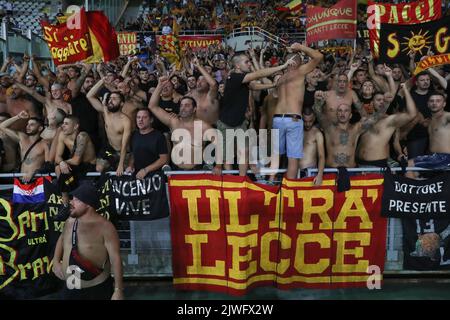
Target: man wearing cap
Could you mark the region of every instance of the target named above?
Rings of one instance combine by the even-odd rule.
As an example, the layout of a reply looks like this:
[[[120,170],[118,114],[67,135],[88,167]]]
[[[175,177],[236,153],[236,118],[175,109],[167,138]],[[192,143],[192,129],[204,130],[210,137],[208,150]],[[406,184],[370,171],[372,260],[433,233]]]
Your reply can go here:
[[[99,205],[99,200],[96,188],[90,183],[84,183],[70,194],[74,197],[70,202],[70,217],[65,223],[63,231],[56,244],[52,270],[58,278],[67,282],[60,294],[61,299],[70,300],[86,299],[91,300],[124,300],[123,289],[123,276],[122,263],[120,255],[120,244],[118,234],[113,224],[97,213],[95,209]],[[114,280],[111,276],[111,270],[114,275]]]

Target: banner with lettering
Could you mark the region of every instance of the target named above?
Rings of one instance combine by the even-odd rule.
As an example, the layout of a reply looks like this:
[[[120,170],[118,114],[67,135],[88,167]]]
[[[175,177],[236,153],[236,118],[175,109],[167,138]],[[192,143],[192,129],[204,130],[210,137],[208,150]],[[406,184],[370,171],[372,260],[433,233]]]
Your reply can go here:
[[[163,218],[169,216],[169,211],[167,197],[165,187],[165,177],[161,172],[156,172],[141,180],[137,179],[131,176],[123,176],[119,177],[115,176],[110,177],[107,188],[108,192],[109,211],[117,215],[117,220],[151,220]]]
[[[448,54],[444,54],[433,56],[428,56],[423,59],[422,59],[416,64],[416,68],[414,71],[414,75],[416,75],[430,68],[437,66],[448,64],[450,64],[450,53],[446,53]]]
[[[356,39],[356,31],[357,13],[356,0],[342,0],[330,8],[325,8],[314,6],[307,6],[307,15],[306,40],[308,44],[315,43],[319,41],[331,39]]]
[[[351,191],[337,193],[335,175],[326,175],[320,188],[313,186],[312,178],[297,180],[284,180],[281,188],[254,183],[246,177],[202,175],[172,176],[169,181],[174,284],[176,288],[192,290],[208,290],[240,295],[252,288],[267,285],[283,289],[298,288],[333,288],[366,286],[368,282],[381,281],[384,264],[387,219],[380,216],[383,179],[381,175],[371,175],[351,178]]]
[[[82,7],[79,11],[69,16],[65,16],[60,23],[55,24],[51,24],[43,20],[41,22],[44,38],[47,43],[55,65],[69,64],[81,61],[88,63],[97,63],[102,61],[106,62],[116,59],[119,55],[119,50],[116,33],[105,14],[101,11],[92,11],[86,12]]]
[[[14,190],[2,190],[0,196],[0,299],[33,299],[56,291],[61,284],[51,272],[54,248],[60,233],[51,216],[46,212],[44,197],[39,196],[43,193],[43,177],[37,179],[37,183],[27,185],[15,183]]]
[[[384,181],[384,191],[382,199],[382,209],[381,214],[386,217],[393,218],[433,219],[450,218],[450,174],[445,174],[431,179],[423,180],[416,180],[401,176],[386,173]]]
[[[137,33],[135,32],[117,32],[117,41],[119,45],[119,49],[120,53],[121,56],[125,56],[137,54],[138,44]]]
[[[222,36],[220,35],[205,36],[201,35],[190,36],[188,35],[179,35],[177,38],[179,42],[181,48],[190,47],[194,51],[198,51],[209,47],[213,45],[218,45],[222,43]],[[167,41],[167,36],[156,36],[156,42],[162,46],[166,45]]]
[[[450,53],[450,48],[449,44],[450,38],[450,31],[448,27],[450,23],[450,15],[438,20],[419,24],[411,25],[381,24],[380,39],[380,52],[379,61],[383,63],[401,63],[408,64],[410,59],[408,54],[411,50],[416,53],[416,60],[418,60],[430,50],[437,55]]]
[[[380,24],[383,23],[397,24],[404,25],[417,24],[434,20],[441,18],[441,0],[422,0],[414,2],[397,4],[381,3],[376,3],[370,0],[367,7],[368,19],[367,24],[369,31],[371,51],[375,57],[379,57],[380,31]]]
[[[73,26],[69,23],[53,25],[45,21],[41,22],[43,30],[44,38],[48,45],[52,58],[56,65],[74,63],[85,59],[92,56],[93,52],[85,10],[82,8],[77,17],[76,25]]]

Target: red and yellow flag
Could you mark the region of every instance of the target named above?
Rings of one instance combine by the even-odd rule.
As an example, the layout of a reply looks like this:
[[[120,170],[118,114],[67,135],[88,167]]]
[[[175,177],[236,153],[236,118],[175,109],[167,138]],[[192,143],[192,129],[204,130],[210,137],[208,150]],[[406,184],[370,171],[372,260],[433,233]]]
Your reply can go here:
[[[52,25],[44,21],[41,22],[43,28],[44,38],[48,44],[51,55],[56,65],[74,63],[79,61],[83,61],[87,63],[95,63],[103,61],[107,62],[115,59],[120,55],[117,40],[117,35],[114,29],[109,22],[108,18],[100,11],[85,12],[84,7],[80,11],[66,17],[66,19],[59,19],[59,23]]]

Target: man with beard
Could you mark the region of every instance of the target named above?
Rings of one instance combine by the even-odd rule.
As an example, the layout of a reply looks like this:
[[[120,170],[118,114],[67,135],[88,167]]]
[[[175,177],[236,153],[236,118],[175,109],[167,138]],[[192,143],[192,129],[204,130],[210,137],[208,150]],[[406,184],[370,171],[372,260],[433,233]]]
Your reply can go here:
[[[184,97],[180,100],[180,110],[177,116],[170,114],[159,106],[159,101],[160,93],[170,80],[166,76],[161,77],[154,93],[151,98],[148,106],[151,112],[164,124],[169,127],[172,133],[172,140],[174,143],[171,159],[173,163],[178,167],[174,169],[187,170],[200,169],[202,165],[204,139],[211,141],[214,136],[212,128],[209,124],[201,120],[196,120],[196,102],[193,98],[188,96]],[[193,134],[196,129],[200,129],[201,134]],[[187,154],[183,153],[187,150]],[[200,162],[195,161],[198,159]]]
[[[196,114],[197,118],[206,122],[211,125],[215,124],[218,120],[219,104],[217,97],[218,85],[216,81],[206,71],[203,67],[199,62],[196,57],[192,62],[197,69],[202,74],[198,77],[197,82],[196,89],[187,94],[194,98],[197,103]]]
[[[136,173],[136,179],[143,179],[150,173],[159,170],[168,163],[169,159],[167,146],[165,138],[162,133],[152,128],[153,116],[148,108],[138,110],[136,122],[138,130],[134,132],[131,138],[131,143],[132,157],[126,171],[130,173]]]
[[[299,166],[303,173],[309,168],[318,168],[318,173],[313,181],[314,185],[318,186],[322,184],[323,173],[325,165],[325,153],[324,140],[322,132],[314,125],[316,119],[312,109],[308,108],[303,110],[304,129],[305,129],[303,141],[304,149],[304,157],[300,161]]]
[[[103,114],[107,139],[107,144],[100,153],[100,157],[97,161],[96,171],[102,172],[109,167],[113,168],[116,167],[116,173],[119,177],[123,174],[124,170],[128,144],[131,133],[131,128],[132,124],[130,118],[121,111],[125,101],[125,99],[120,92],[113,92],[106,97],[103,104],[96,98],[96,94],[103,84],[101,79],[87,94],[87,98],[92,106],[100,113]]]
[[[55,172],[58,178],[58,184],[62,193],[63,191],[63,201],[65,205],[69,203],[68,193],[77,185],[79,180],[88,172],[95,170],[96,159],[94,146],[87,133],[79,131],[79,119],[72,115],[67,115],[64,119],[61,129],[62,129],[57,139],[56,153],[55,158]],[[69,150],[69,158],[64,160],[63,157],[66,149]]]
[[[43,121],[40,118],[30,117],[27,111],[22,111],[17,115],[0,123],[0,130],[1,130],[14,141],[19,144],[21,157],[21,167],[20,172],[24,175],[22,179],[25,183],[29,182],[33,177],[37,170],[39,170],[48,158],[49,153],[48,146],[42,139],[40,135],[44,127]],[[24,133],[10,129],[13,124],[21,119],[23,120],[27,120],[27,125]]]
[[[97,213],[96,209],[99,204],[98,192],[94,186],[86,182],[71,193],[73,198],[70,202],[70,216],[65,223],[62,233],[57,242],[52,262],[52,270],[57,277],[66,283],[60,294],[60,299],[69,300],[124,300],[123,289],[123,272],[120,251],[120,243],[118,234],[113,224]],[[78,268],[78,274],[80,274],[80,286],[75,288],[67,287],[69,277],[75,273],[74,267]],[[114,280],[111,276],[111,270],[114,275]]]
[[[401,112],[390,115],[386,115],[385,112],[392,100],[385,100],[385,96],[381,93],[375,93],[374,98],[373,105],[376,112],[381,114],[379,120],[375,123],[364,133],[360,136],[357,153],[358,157],[357,160],[359,167],[388,167],[389,147],[389,143],[391,138],[397,129],[403,126],[413,120],[417,113],[417,110],[408,88],[406,84],[402,84],[402,88],[404,92],[406,101],[407,111],[406,113]]]
[[[446,104],[446,97],[441,92],[431,92],[428,102],[428,107],[431,112],[431,120],[428,125],[429,145],[430,155],[418,156],[414,160],[410,160],[409,164],[415,166],[438,170],[444,170],[450,168],[450,113],[444,111]]]
[[[197,87],[197,78],[193,75],[189,75],[187,78],[187,82],[186,80],[187,86],[188,94],[194,91]]]

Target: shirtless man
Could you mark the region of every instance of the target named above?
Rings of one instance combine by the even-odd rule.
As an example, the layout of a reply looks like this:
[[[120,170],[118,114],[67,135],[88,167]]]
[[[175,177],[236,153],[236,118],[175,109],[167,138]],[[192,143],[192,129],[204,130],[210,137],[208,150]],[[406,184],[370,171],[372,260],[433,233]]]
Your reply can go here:
[[[197,103],[196,116],[199,119],[211,125],[215,124],[217,122],[219,114],[219,102],[217,97],[218,89],[218,85],[216,81],[207,72],[199,62],[196,57],[193,61],[194,66],[199,70],[201,74],[198,78],[196,88],[189,92],[187,95],[193,97]]]
[[[6,120],[0,124],[0,130],[2,131],[20,146],[21,164],[21,173],[24,174],[22,180],[26,183],[32,179],[37,170],[39,170],[47,159],[49,154],[48,145],[44,142],[40,136],[40,134],[44,127],[42,119],[30,117],[26,111],[22,111],[18,115]],[[13,124],[22,119],[27,120],[27,124],[25,132],[15,131],[10,128]]]
[[[279,153],[283,154],[287,153],[288,161],[288,166],[286,176],[289,180],[297,178],[299,161],[303,156],[303,122],[301,118],[303,105],[305,82],[305,75],[313,71],[323,59],[323,55],[318,51],[307,47],[298,43],[294,43],[290,48],[294,52],[285,57],[289,60],[296,55],[296,65],[289,66],[284,74],[278,81],[278,92],[279,98],[275,110],[273,120],[273,129],[279,129]],[[299,57],[296,52],[303,52],[311,58],[308,63],[301,65]]]
[[[387,162],[389,155],[389,142],[395,131],[414,119],[417,113],[417,109],[407,86],[407,84],[402,84],[401,87],[404,93],[406,101],[407,112],[403,113],[398,113],[390,115],[386,115],[385,112],[392,100],[385,101],[385,96],[381,93],[375,93],[374,98],[373,105],[376,112],[380,112],[380,119],[374,124],[364,133],[360,136],[357,152],[358,157],[357,161],[359,167],[389,167]]]
[[[326,166],[334,168],[342,167],[349,168],[356,167],[355,157],[356,149],[356,144],[360,135],[371,125],[378,120],[379,115],[377,112],[370,118],[363,117],[360,121],[354,124],[350,124],[350,120],[352,116],[351,110],[351,106],[347,104],[341,104],[337,106],[337,116],[328,118],[327,113],[323,112],[323,106],[325,103],[325,98],[322,92],[318,91],[315,95],[315,102],[313,109],[324,131],[327,156],[326,157]],[[336,117],[336,121],[330,120]]]
[[[136,128],[135,127],[135,122],[137,111],[138,109],[143,107],[143,106],[142,102],[138,101],[137,97],[135,97],[134,93],[133,93],[129,84],[126,80],[124,80],[118,84],[117,89],[125,98],[125,101],[122,108],[122,112],[128,116],[132,121],[132,129]],[[129,80],[132,81],[134,80]]]
[[[353,90],[349,89],[349,80],[347,74],[339,74],[336,79],[335,84],[334,90],[326,91],[325,93],[326,103],[324,112],[324,116],[328,118],[332,122],[337,122],[337,107],[340,105],[345,104],[350,106],[354,103],[356,106],[358,99],[356,94]]]
[[[63,86],[57,82],[52,84],[50,92],[46,92],[46,96],[45,97],[41,95],[34,89],[29,88],[20,83],[16,83],[17,86],[24,91],[29,94],[34,98],[45,106],[44,111],[47,118],[52,115],[58,108],[61,109],[68,114],[72,114],[72,106],[68,103],[64,101],[63,96]]]
[[[168,77],[164,76],[160,78],[154,93],[151,98],[148,106],[151,112],[164,124],[170,128],[171,132],[172,140],[174,144],[173,150],[171,156],[172,161],[180,170],[189,170],[202,167],[202,162],[196,164],[196,159],[201,160],[203,153],[203,135],[208,140],[212,141],[214,136],[212,128],[207,122],[196,119],[196,101],[191,97],[183,97],[180,101],[180,110],[178,115],[174,116],[162,109],[159,105],[160,94],[163,88],[169,81]],[[190,148],[190,155],[189,159],[178,150],[184,151]],[[201,137],[194,134],[194,128],[201,128]],[[182,131],[175,132],[176,129],[185,129],[191,137],[187,137]]]
[[[65,281],[65,285],[60,295],[60,299],[75,300],[120,300],[124,299],[123,292],[123,272],[120,251],[120,243],[118,234],[113,224],[95,212],[99,202],[96,189],[87,183],[82,185],[72,192],[73,198],[70,202],[70,216],[64,225],[63,231],[56,244],[54,256],[52,260],[52,270],[58,278]],[[68,283],[73,283],[68,278],[74,275],[80,274],[79,287],[67,288]],[[111,270],[114,275],[114,281],[111,276]]]
[[[79,179],[88,172],[95,170],[96,164],[96,158],[94,146],[89,136],[86,132],[80,132],[79,128],[80,124],[78,118],[72,115],[68,115],[64,119],[61,132],[58,137],[55,160],[55,173],[59,179],[61,190],[65,192],[67,191],[71,191],[69,185],[71,184],[64,185],[71,177],[75,177],[75,181]],[[70,157],[67,159],[63,159],[63,155],[66,147],[70,152]],[[68,204],[68,197],[66,200]]]
[[[11,87],[11,93],[8,95],[6,95],[6,108],[8,113],[12,116],[18,115],[22,111],[27,111],[30,117],[39,117],[39,111],[37,106],[31,98],[26,96],[24,91],[20,87],[24,85],[18,83],[14,83]]]
[[[17,163],[17,142],[7,135],[0,129],[0,138],[3,142],[3,146],[5,154],[4,153],[3,161],[1,167],[1,171],[7,173],[12,172],[16,169]],[[0,113],[0,123],[1,123],[12,117],[8,113]]]
[[[325,153],[324,140],[322,132],[314,125],[315,120],[315,116],[313,111],[309,108],[303,110],[304,132],[303,142],[304,148],[304,157],[300,161],[299,165],[301,170],[305,170],[309,168],[318,168],[318,173],[313,181],[314,185],[321,185],[322,181],[325,164]]]
[[[131,129],[132,123],[130,118],[125,114],[121,110],[126,100],[120,92],[112,92],[105,100],[103,105],[96,97],[98,91],[103,84],[101,79],[88,93],[86,96],[90,103],[99,113],[103,114],[108,144],[101,153],[101,158],[97,160],[96,170],[101,173],[110,166],[113,167],[117,164],[117,158],[119,158],[116,170],[116,175],[121,176],[124,171],[128,144],[131,134]]]
[[[428,124],[429,144],[430,155],[419,156],[410,161],[410,166],[422,167],[426,168],[440,170],[450,168],[450,112],[445,112],[444,109],[446,105],[446,99],[442,93],[434,92],[430,96],[428,102],[428,107],[432,113],[431,120]]]

